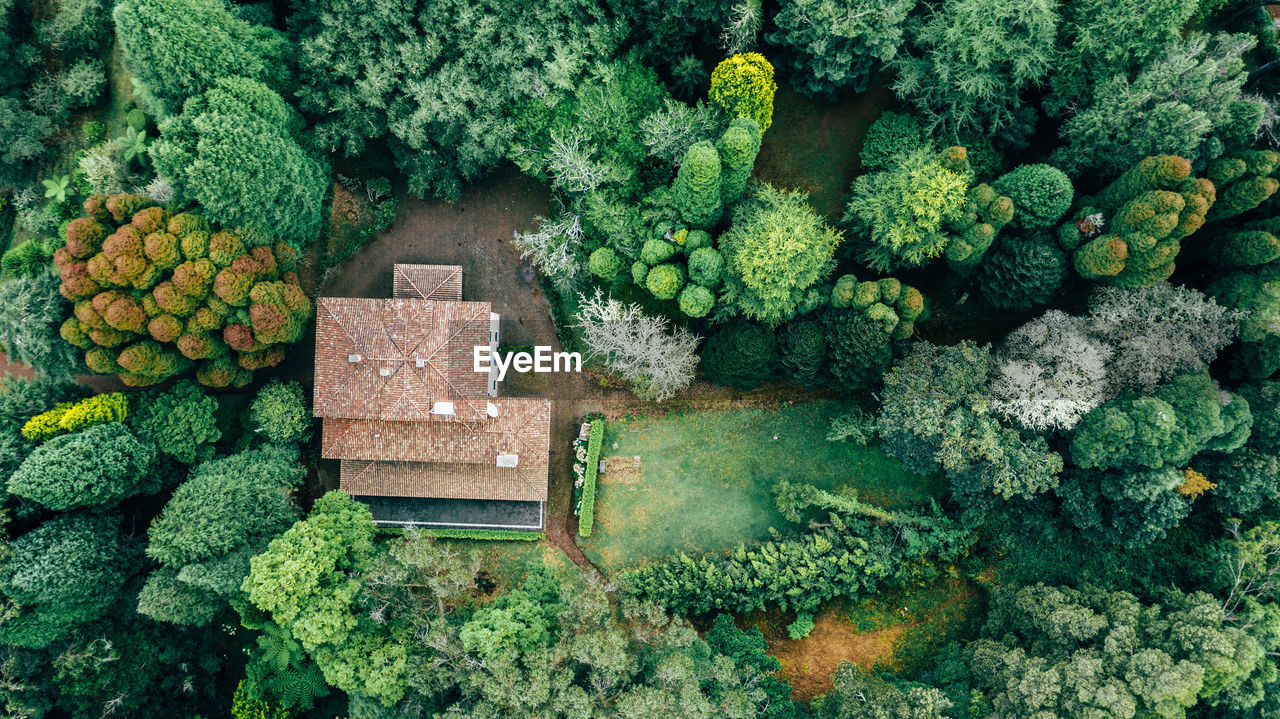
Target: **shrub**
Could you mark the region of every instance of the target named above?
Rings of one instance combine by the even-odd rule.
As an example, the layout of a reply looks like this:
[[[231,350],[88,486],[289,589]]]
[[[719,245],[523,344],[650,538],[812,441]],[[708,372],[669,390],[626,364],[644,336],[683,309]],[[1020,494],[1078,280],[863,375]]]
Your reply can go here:
[[[0,268],[4,279],[19,277],[35,276],[41,274],[47,269],[52,254],[45,254],[43,241],[32,239],[15,246],[4,252],[0,259]]]
[[[252,370],[279,362],[283,356],[278,345],[298,340],[313,309],[294,272],[297,253],[284,243],[269,244],[266,234],[249,230],[215,232],[200,216],[184,213],[175,215],[136,195],[92,196],[83,203],[87,216],[72,221],[67,228],[67,245],[53,255],[61,274],[63,296],[75,302],[75,316],[62,323],[62,337],[86,351],[86,361],[96,372],[117,373],[126,384],[143,387],[188,370],[198,359],[197,376],[202,383],[219,386],[248,384]]]
[[[722,209],[721,186],[721,159],[714,145],[707,141],[701,141],[691,146],[683,159],[672,188],[672,205],[681,218],[693,228],[704,229],[715,225],[720,218]]]
[[[991,185],[995,191],[1012,199],[1016,211],[1013,218],[1014,225],[1026,228],[1052,227],[1070,209],[1073,198],[1073,189],[1070,179],[1061,170],[1045,164],[1031,164],[1020,166],[994,180]]]
[[[644,244],[641,250],[640,260],[647,265],[651,267],[661,264],[671,258],[675,253],[676,249],[675,245],[663,239],[649,239]]]
[[[53,437],[35,449],[8,481],[9,492],[27,498],[58,512],[80,507],[106,509],[135,494],[151,494],[161,489],[164,478],[152,470],[155,448],[139,440],[118,421],[92,426],[80,432]]]
[[[741,321],[735,321],[725,325],[709,337],[702,355],[707,378],[714,383],[746,391],[754,389],[770,378],[773,374],[778,360],[776,339],[772,330],[768,326]]]
[[[830,272],[835,249],[843,237],[827,225],[808,203],[807,194],[777,190],[761,183],[755,187],[750,195],[734,208],[732,226],[718,239],[725,262],[725,281],[733,301],[747,318],[775,325],[793,317],[807,289],[819,282]]]
[[[729,127],[717,143],[716,148],[722,164],[720,189],[723,204],[727,206],[737,202],[743,195],[761,145],[761,131],[759,125],[751,118],[739,117],[732,120]]]
[[[428,536],[443,539],[454,539],[488,541],[509,541],[532,542],[540,541],[546,538],[545,533],[532,531],[457,529],[426,528],[416,528],[411,531],[419,532]],[[397,528],[380,528],[379,533],[396,534],[404,533],[405,529]]]
[[[723,255],[718,251],[710,247],[700,247],[690,252],[687,266],[690,281],[709,289],[714,289],[719,285],[723,277],[724,263]]]
[[[779,330],[777,336],[781,367],[786,378],[793,383],[812,388],[820,386],[826,379],[826,365],[828,361],[826,332],[821,323],[812,319],[798,318],[782,326]]]
[[[140,437],[153,443],[160,452],[184,464],[192,465],[212,457],[213,445],[223,436],[217,425],[218,400],[208,395],[199,385],[189,380],[182,380],[166,391],[150,391],[143,394],[138,402],[138,410],[130,420],[130,424]]]
[[[602,450],[603,438],[605,433],[604,420],[600,419],[592,422],[588,443],[586,465],[579,516],[578,535],[584,537],[590,537],[592,533],[594,524],[594,505],[597,488],[599,458]]]
[[[41,377],[56,379],[70,379],[82,370],[75,348],[63,341],[60,328],[68,319],[71,309],[65,299],[58,293],[58,274],[46,271],[38,275],[14,278],[0,284],[0,347],[3,347],[9,361],[27,364]]]
[[[269,441],[277,443],[293,443],[306,441],[310,435],[312,421],[302,386],[296,382],[285,383],[274,378],[258,392],[250,406],[250,419],[256,431],[264,435]]]
[[[616,252],[610,248],[603,247],[593,251],[589,258],[588,268],[592,274],[607,281],[615,278],[620,268],[620,264]]]
[[[802,639],[810,634],[814,628],[814,615],[810,612],[799,612],[794,621],[787,626],[787,632],[790,639],[794,641]]]
[[[1070,265],[1066,254],[1059,248],[1055,238],[1045,230],[1026,234],[1007,236],[1000,240],[995,251],[978,269],[977,282],[985,297],[997,308],[1023,310],[1050,302],[1067,277]]]
[[[639,286],[643,286],[647,277],[650,266],[643,262],[638,260],[631,265],[631,275],[633,283]]]
[[[741,53],[728,58],[719,63],[711,75],[710,99],[732,116],[750,118],[756,121],[762,134],[770,128],[772,118],[774,94],[777,88],[772,65],[760,53]]]
[[[839,387],[847,391],[855,391],[867,388],[879,382],[881,375],[889,369],[893,359],[889,333],[885,329],[884,322],[871,314],[853,309],[840,310],[832,308],[823,315],[822,324],[826,335],[829,372]]]
[[[673,264],[662,264],[650,269],[646,277],[646,287],[657,299],[665,300],[674,299],[684,283],[683,271],[681,266]]]
[[[705,316],[714,306],[715,299],[710,290],[703,286],[695,284],[689,284],[681,291],[678,299],[680,311],[687,316],[696,318]]]
[[[912,115],[899,113],[892,111],[885,111],[872,124],[865,135],[860,153],[861,168],[864,173],[891,168],[899,156],[921,148],[931,148],[931,137],[924,125]]]
[[[89,397],[78,402],[61,404],[53,409],[31,418],[22,428],[21,433],[28,440],[38,444],[56,436],[82,430],[95,425],[110,422],[124,422],[128,412],[128,401],[122,393],[111,393]]]

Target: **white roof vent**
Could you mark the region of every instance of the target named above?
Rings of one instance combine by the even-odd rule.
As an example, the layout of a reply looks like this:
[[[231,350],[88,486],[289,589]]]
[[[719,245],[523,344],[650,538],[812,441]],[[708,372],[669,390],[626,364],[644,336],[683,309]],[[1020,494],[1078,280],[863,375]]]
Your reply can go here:
[[[430,413],[432,414],[454,416],[455,412],[455,407],[453,402],[443,401],[439,401],[434,403]]]
[[[487,404],[487,415],[492,418],[495,418],[499,416],[499,407],[495,403],[489,402]]]
[[[379,373],[382,377],[386,377],[390,376],[391,372],[390,368],[383,367],[379,369]]]
[[[348,362],[352,363],[356,363],[360,362],[362,358],[360,354],[348,354]]]
[[[426,360],[415,356],[415,365],[417,368],[421,368],[425,367]]]
[[[504,468],[513,468],[518,466],[518,454],[497,454],[496,466]]]

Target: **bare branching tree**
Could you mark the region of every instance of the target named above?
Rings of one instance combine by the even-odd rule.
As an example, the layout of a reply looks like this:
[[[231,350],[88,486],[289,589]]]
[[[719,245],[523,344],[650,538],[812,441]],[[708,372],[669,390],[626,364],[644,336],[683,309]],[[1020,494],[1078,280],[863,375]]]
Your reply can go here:
[[[598,288],[593,296],[580,296],[581,305],[576,326],[591,356],[601,359],[609,370],[618,374],[632,384],[633,391],[641,398],[658,401],[665,399],[691,385],[698,360],[696,348],[700,338],[680,326],[669,331],[667,318],[647,315],[638,304],[625,304],[604,295]]]
[[[583,231],[579,216],[575,214],[560,214],[555,221],[539,218],[539,231],[532,233],[515,232],[513,242],[522,254],[522,258],[529,260],[550,278],[562,292],[571,291],[581,269],[577,253],[582,241]]]
[[[729,56],[751,50],[755,47],[759,31],[762,25],[763,13],[761,0],[739,0],[731,9],[728,23],[722,31],[720,38],[721,45]]]

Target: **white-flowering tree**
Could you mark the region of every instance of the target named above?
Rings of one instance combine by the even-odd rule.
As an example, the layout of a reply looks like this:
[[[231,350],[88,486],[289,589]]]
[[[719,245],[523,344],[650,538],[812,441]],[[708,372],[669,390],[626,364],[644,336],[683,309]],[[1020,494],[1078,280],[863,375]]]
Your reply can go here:
[[[1052,310],[1014,331],[1004,341],[997,356],[990,391],[992,409],[1000,415],[1034,431],[1066,430],[1074,427],[1084,415],[1108,398],[1107,365],[1113,354],[1111,348],[1089,334],[1087,319]]]
[[[1158,384],[1183,371],[1196,369],[1212,361],[1221,349],[1235,339],[1241,314],[1192,289],[1162,283],[1153,286],[1136,288],[1101,287],[1091,296],[1088,320],[1089,331],[1112,348],[1114,353],[1110,363],[1108,380],[1113,394],[1129,390],[1152,391]]]
[[[639,304],[625,304],[604,295],[598,288],[592,296],[580,295],[580,306],[576,325],[589,356],[601,359],[607,368],[630,382],[636,395],[646,400],[661,401],[688,387],[692,382],[699,358],[695,350],[700,338],[682,327],[669,328],[668,318],[646,315]]]
[[[530,261],[549,277],[562,292],[572,290],[573,283],[581,269],[577,252],[582,240],[583,232],[579,216],[575,214],[561,214],[553,221],[538,217],[539,231],[532,233],[514,232],[513,244],[522,254],[522,258]]]
[[[642,141],[650,154],[677,166],[694,143],[716,137],[723,132],[726,122],[719,108],[713,105],[707,107],[700,99],[694,107],[667,97],[663,109],[650,114],[642,121],[640,128]]]

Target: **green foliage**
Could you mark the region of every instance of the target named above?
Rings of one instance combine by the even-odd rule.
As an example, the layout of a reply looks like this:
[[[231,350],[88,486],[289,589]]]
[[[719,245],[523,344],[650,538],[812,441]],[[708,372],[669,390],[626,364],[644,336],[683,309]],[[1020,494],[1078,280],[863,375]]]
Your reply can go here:
[[[864,672],[856,665],[846,661],[841,663],[833,676],[833,688],[813,700],[810,707],[813,719],[943,719],[952,715],[947,710],[952,708],[952,703],[936,688],[920,686],[902,686]]]
[[[5,279],[11,279],[17,277],[36,276],[44,273],[48,266],[52,256],[44,251],[44,244],[41,240],[28,240],[5,251],[0,258],[0,268]]]
[[[213,445],[223,436],[216,423],[218,402],[192,380],[181,380],[166,391],[151,391],[144,393],[138,403],[138,410],[130,419],[130,425],[140,437],[153,443],[160,452],[184,464],[191,465],[209,458],[213,452]]]
[[[1271,616],[1248,630],[1225,623],[1219,600],[1203,593],[1187,595],[1172,590],[1164,604],[1142,605],[1133,595],[1090,588],[1082,590],[1040,584],[1026,588],[1007,587],[996,590],[984,634],[1003,641],[980,640],[965,647],[965,658],[973,686],[988,696],[995,706],[1007,707],[1011,715],[1034,716],[1039,712],[1066,717],[1106,717],[1147,716],[1174,719],[1202,698],[1212,703],[1250,694],[1251,684],[1267,673],[1261,636],[1269,644],[1275,621]],[[1073,697],[1097,697],[1087,707],[1078,706]]]
[[[899,72],[893,86],[896,93],[913,104],[935,126],[940,126],[955,136],[965,132],[998,136],[1008,144],[1019,145],[1032,128],[1034,112],[1022,104],[1018,94],[1038,83],[1054,64],[1059,6],[1049,0],[992,2],[988,0],[947,0],[934,8],[911,40],[912,50],[889,64]]]
[[[808,196],[802,193],[777,190],[763,183],[734,208],[732,225],[718,240],[725,262],[726,298],[750,319],[776,325],[794,316],[806,289],[820,281],[831,271],[833,252],[841,240],[840,233],[829,227],[807,202]]]
[[[646,287],[654,297],[660,300],[669,300],[675,298],[685,281],[683,267],[676,264],[661,264],[650,269],[646,276]]]
[[[154,102],[154,110],[163,114],[175,114],[187,99],[210,90],[219,79],[235,76],[258,80],[282,91],[289,83],[291,46],[283,33],[264,26],[252,25],[236,17],[225,3],[214,0],[122,0],[113,11],[117,40],[123,49],[126,63],[140,85],[144,95]]]
[[[782,49],[781,66],[795,88],[804,94],[832,96],[841,91],[864,92],[882,63],[894,58],[904,40],[907,17],[917,5],[917,0],[865,1],[850,5],[838,5],[817,0],[787,0],[773,18],[776,29],[768,34],[768,40]]]
[[[39,376],[57,380],[70,379],[83,370],[76,351],[58,336],[58,327],[70,316],[70,307],[66,300],[58,294],[58,274],[50,272],[43,272],[38,275],[14,278],[0,284],[0,343],[9,361],[28,364]]]
[[[122,393],[110,393],[86,398],[74,403],[61,403],[50,410],[33,417],[22,426],[21,433],[24,438],[35,443],[41,443],[52,437],[82,430],[94,425],[110,422],[123,422],[128,413],[128,400]]]
[[[288,528],[298,518],[298,510],[291,500],[290,493],[306,477],[296,451],[276,445],[269,445],[200,464],[177,490],[150,528],[146,554],[162,566],[148,581],[139,603],[139,611],[160,620],[183,624],[208,624],[240,591],[240,585],[249,571],[249,558],[265,550],[268,541]],[[185,606],[184,599],[198,596],[198,607]]]
[[[246,678],[237,691],[237,696],[271,706],[278,706],[287,712],[312,710],[316,699],[329,694],[329,689],[320,670],[286,629],[273,622],[266,622],[262,627],[263,633],[258,637],[256,650],[251,650],[249,663],[246,667]]]
[[[887,272],[904,265],[918,265],[943,253],[948,240],[944,225],[959,218],[964,209],[969,178],[966,166],[956,166],[947,160],[953,156],[964,157],[964,148],[953,148],[942,155],[922,148],[899,156],[889,169],[860,176],[853,185],[852,194],[842,222],[867,241],[862,253],[862,260],[876,270]]]
[[[989,302],[997,308],[1023,310],[1048,303],[1054,298],[1069,274],[1070,262],[1052,234],[1044,231],[1002,236],[996,248],[978,268],[976,278],[979,287]]]
[[[312,419],[302,386],[296,382],[282,382],[274,378],[258,392],[250,406],[250,419],[255,429],[271,442],[285,444],[304,442],[310,437]]]
[[[932,144],[930,135],[924,125],[912,115],[899,113],[892,111],[885,111],[872,124],[864,137],[860,155],[861,167],[864,172],[889,169],[895,165],[898,157],[921,148],[931,149]]]
[[[708,141],[701,141],[691,146],[685,155],[672,188],[672,203],[675,210],[684,221],[694,228],[705,229],[714,226],[719,220],[722,212],[721,159],[714,145]]]
[[[828,372],[839,388],[851,392],[867,389],[875,385],[894,360],[889,333],[885,329],[884,318],[878,318],[876,314],[851,309],[841,310],[832,308],[822,316],[822,327],[826,336]]]
[[[1015,217],[1015,207],[1012,199],[999,193],[989,185],[981,184],[970,188],[963,213],[957,218],[946,224],[953,235],[946,245],[945,256],[951,268],[967,273],[980,263],[1001,229]]]
[[[612,281],[617,275],[621,264],[613,248],[601,247],[591,253],[588,263],[588,269],[594,275],[606,281]]]
[[[681,313],[689,317],[695,318],[702,317],[708,314],[714,305],[715,299],[710,290],[703,286],[696,284],[689,284],[682,289],[679,295],[678,302]]]
[[[1011,199],[1015,209],[1013,223],[1017,226],[1028,228],[1053,227],[1067,212],[1071,206],[1074,195],[1070,179],[1061,170],[1046,164],[1029,164],[1020,166],[994,180],[991,185],[996,192]]]
[[[622,580],[637,595],[662,602],[672,610],[683,614],[703,614],[714,611],[747,613],[775,605],[785,611],[812,612],[833,596],[857,596],[902,583],[919,563],[951,555],[965,542],[964,534],[944,520],[922,518],[910,527],[880,524],[832,513],[827,526],[792,537],[780,538],[752,546],[742,545],[726,555],[679,556],[623,573]]]
[[[846,412],[832,419],[826,440],[830,442],[852,442],[861,446],[867,445],[876,435],[875,416],[857,407],[853,407]]]
[[[185,101],[181,115],[168,119],[160,125],[160,139],[149,149],[159,174],[171,182],[179,199],[197,202],[211,221],[228,227],[247,226],[269,231],[297,248],[305,246],[319,234],[323,201],[329,185],[328,167],[303,149],[301,131],[303,119],[269,87],[252,79],[234,77],[217,80],[208,90]]]
[[[244,692],[244,681],[238,686],[232,700],[231,713],[232,719],[290,719],[291,715],[289,711],[282,707],[273,706],[269,703],[260,699],[252,699]]]
[[[655,238],[646,241],[642,248],[640,256],[640,261],[651,267],[661,264],[674,256],[677,248],[674,244],[663,239]]]
[[[725,206],[729,206],[741,199],[746,189],[761,143],[761,131],[759,126],[752,118],[738,117],[731,121],[729,127],[716,144],[716,149],[722,164],[720,176],[720,188],[722,201]]]
[[[813,614],[808,612],[803,612],[798,614],[795,620],[787,626],[788,637],[793,640],[797,640],[802,639],[810,634],[814,630]]]
[[[443,539],[455,539],[489,541],[537,542],[546,538],[544,533],[528,531],[494,530],[423,528],[416,530],[426,536]],[[395,530],[385,529],[380,532],[401,532],[404,530]]]
[[[988,410],[987,387],[991,371],[990,350],[965,341],[953,346],[941,347],[923,342],[914,344],[905,357],[885,376],[881,411],[876,425],[883,450],[901,460],[907,469],[923,474],[942,468],[960,494],[991,493],[1004,497],[1020,496],[1029,498],[1055,486],[1063,466],[1061,456],[1049,449],[1043,437],[1024,435],[993,417]]]
[[[119,531],[119,517],[111,515],[66,515],[51,520],[13,541],[0,568],[0,590],[21,608],[9,613],[0,624],[0,633],[8,644],[40,648],[62,637],[75,625],[90,622],[102,616],[121,598],[139,553]]]
[[[710,381],[744,391],[748,391],[756,388],[773,376],[778,360],[777,345],[773,330],[767,326],[743,321],[736,321],[725,325],[710,335],[702,354],[703,366]]]
[[[139,440],[121,423],[112,422],[93,426],[79,432],[52,438],[35,449],[8,481],[9,492],[32,500],[50,509],[61,511],[76,508],[106,509],[114,506],[128,497],[139,494],[152,494],[162,489],[164,478],[152,470],[152,463],[157,453],[152,446]]]
[[[724,267],[724,257],[720,252],[710,246],[705,246],[692,250],[689,255],[687,266],[690,281],[709,289],[715,289],[720,283],[723,277]]]
[[[581,502],[578,514],[578,535],[582,537],[590,537],[592,533],[594,524],[594,510],[597,488],[599,462],[603,444],[603,438],[605,433],[603,420],[592,421],[588,442]]]
[[[301,5],[290,19],[299,36],[301,81],[297,90],[302,110],[317,118],[313,136],[321,150],[360,155],[370,143],[384,137],[412,194],[457,199],[464,181],[476,178],[508,155],[520,129],[516,112],[539,105],[554,112],[581,86],[587,92],[606,83],[585,81],[596,63],[612,58],[627,26],[594,2],[559,0],[528,7],[494,0],[449,0],[420,7],[412,4],[380,6],[376,11],[339,0],[326,0]],[[598,124],[610,128],[627,124],[625,116],[611,118],[612,108],[604,107]],[[385,68],[405,68],[406,58],[411,58],[412,71],[387,73]],[[604,148],[615,138],[607,135],[597,145]],[[536,99],[529,88],[546,93]]]
[[[278,364],[284,357],[280,345],[299,340],[311,315],[312,304],[297,282],[295,250],[256,230],[214,231],[201,216],[188,213],[173,214],[138,195],[91,196],[84,202],[86,216],[71,221],[66,228],[66,244],[53,257],[61,272],[63,295],[74,301],[74,315],[61,324],[60,333],[67,343],[85,349],[85,364],[94,372],[118,374],[130,386],[152,385],[196,366],[196,380],[209,387],[246,386],[254,370]]]
[[[733,117],[745,117],[754,120],[758,125],[761,133],[767,132],[772,122],[773,101],[777,86],[774,80],[774,68],[760,53],[740,53],[727,58],[719,63],[711,74],[709,97],[711,101],[722,108]]]
[[[1191,177],[1191,163],[1183,157],[1160,155],[1143,159],[1088,201],[1072,220],[1063,226],[1060,238],[1066,247],[1075,247],[1074,262],[1077,272],[1088,278],[1102,278],[1113,284],[1129,287],[1153,285],[1162,282],[1172,274],[1180,241],[1201,227],[1215,196],[1212,182]],[[1108,234],[1097,234],[1097,228],[1086,234],[1094,204],[1106,213]]]
[[[1210,161],[1205,169],[1205,175],[1215,186],[1217,197],[1207,216],[1208,220],[1215,221],[1236,216],[1257,207],[1280,189],[1280,181],[1273,176],[1280,166],[1280,153],[1268,150],[1242,152]]]
[[[826,332],[820,322],[807,318],[798,318],[781,326],[776,334],[781,368],[787,380],[806,387],[815,388],[824,384],[827,378],[828,346]]]
[[[1234,147],[1249,141],[1263,116],[1255,101],[1242,95],[1247,73],[1242,56],[1254,47],[1255,40],[1247,35],[1222,35],[1215,36],[1193,35],[1185,41],[1173,44],[1135,75],[1118,74],[1097,85],[1093,102],[1073,115],[1062,126],[1061,135],[1065,145],[1053,154],[1055,164],[1074,174],[1095,167],[1108,174],[1118,173],[1151,155],[1168,152],[1199,163],[1221,154],[1224,143]]]

